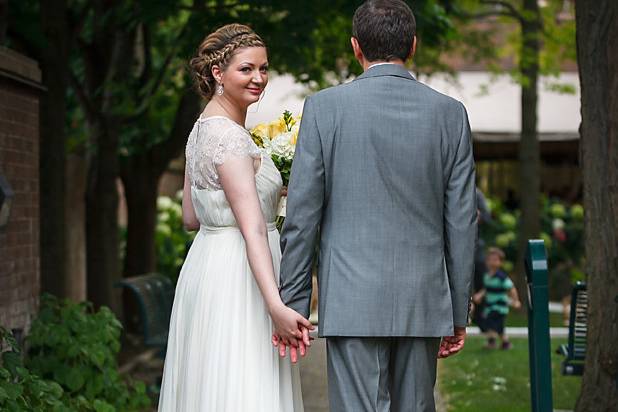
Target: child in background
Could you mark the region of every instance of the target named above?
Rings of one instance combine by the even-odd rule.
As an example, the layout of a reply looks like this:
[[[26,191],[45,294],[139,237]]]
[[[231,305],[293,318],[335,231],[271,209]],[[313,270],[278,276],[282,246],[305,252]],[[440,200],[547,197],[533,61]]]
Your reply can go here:
[[[484,299],[484,306],[482,315],[483,329],[486,329],[487,343],[486,348],[492,349],[496,348],[497,337],[501,339],[501,349],[508,350],[512,346],[504,332],[505,319],[509,311],[509,305],[518,310],[521,306],[516,288],[506,272],[501,269],[505,254],[501,249],[494,247],[490,247],[486,254],[486,262],[487,272],[484,276],[483,281],[483,288],[472,297],[477,306]]]

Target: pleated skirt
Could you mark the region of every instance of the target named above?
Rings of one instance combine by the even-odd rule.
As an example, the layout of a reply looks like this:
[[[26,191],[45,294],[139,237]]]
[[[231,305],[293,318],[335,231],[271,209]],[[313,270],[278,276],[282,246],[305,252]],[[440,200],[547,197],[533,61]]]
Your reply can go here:
[[[180,274],[176,290],[170,323],[168,344],[158,408],[159,412],[303,412],[303,406],[298,365],[292,365],[288,357],[281,359],[271,343],[272,323],[262,296],[248,264],[244,239],[237,228],[202,228],[194,240]],[[279,233],[271,227],[268,236],[278,284],[280,260]]]

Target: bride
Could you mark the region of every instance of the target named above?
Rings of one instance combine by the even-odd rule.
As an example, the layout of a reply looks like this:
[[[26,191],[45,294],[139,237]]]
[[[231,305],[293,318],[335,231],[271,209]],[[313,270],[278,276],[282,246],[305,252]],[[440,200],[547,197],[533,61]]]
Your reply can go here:
[[[268,79],[268,63],[265,45],[261,38],[247,26],[232,24],[222,27],[205,38],[190,64],[200,92],[209,102],[190,133],[186,149],[186,166],[183,201],[183,219],[188,230],[199,230],[180,273],[171,316],[168,344],[159,403],[159,412],[239,412],[303,412],[299,373],[296,363],[296,351],[291,351],[291,358],[280,357],[270,343],[273,333],[304,353],[309,337],[299,331],[300,327],[313,329],[312,325],[295,311],[283,305],[278,292],[279,264],[280,260],[279,235],[274,224],[282,186],[281,176],[269,156],[261,154],[244,125],[248,106],[259,100]]]

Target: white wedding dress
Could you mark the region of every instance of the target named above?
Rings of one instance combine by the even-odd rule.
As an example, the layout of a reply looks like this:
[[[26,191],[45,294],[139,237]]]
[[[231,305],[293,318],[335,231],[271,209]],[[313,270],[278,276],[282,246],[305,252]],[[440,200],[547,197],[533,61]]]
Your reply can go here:
[[[158,410],[164,412],[302,412],[303,408],[298,365],[292,365],[288,357],[281,359],[271,343],[272,325],[265,303],[249,266],[244,241],[220,184],[215,166],[222,164],[231,156],[249,156],[262,159],[255,180],[263,214],[268,225],[268,237],[278,284],[280,261],[279,234],[274,224],[282,184],[281,176],[269,156],[263,155],[252,140],[248,131],[228,118],[217,116],[198,120],[189,136],[186,153],[193,205],[200,224],[200,229],[189,251],[178,280],[170,323],[168,343]]]

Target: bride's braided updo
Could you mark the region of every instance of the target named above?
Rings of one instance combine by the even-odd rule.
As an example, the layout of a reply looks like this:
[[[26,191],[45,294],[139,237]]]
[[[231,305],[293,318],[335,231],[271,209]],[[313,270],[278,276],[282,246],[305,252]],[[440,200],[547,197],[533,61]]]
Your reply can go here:
[[[196,85],[200,94],[207,99],[211,98],[215,92],[216,81],[212,73],[212,67],[216,65],[222,70],[225,70],[231,58],[237,50],[247,47],[266,47],[263,41],[252,29],[247,26],[239,24],[229,24],[223,26],[207,36],[199,46],[196,56],[190,60],[190,65]]]

